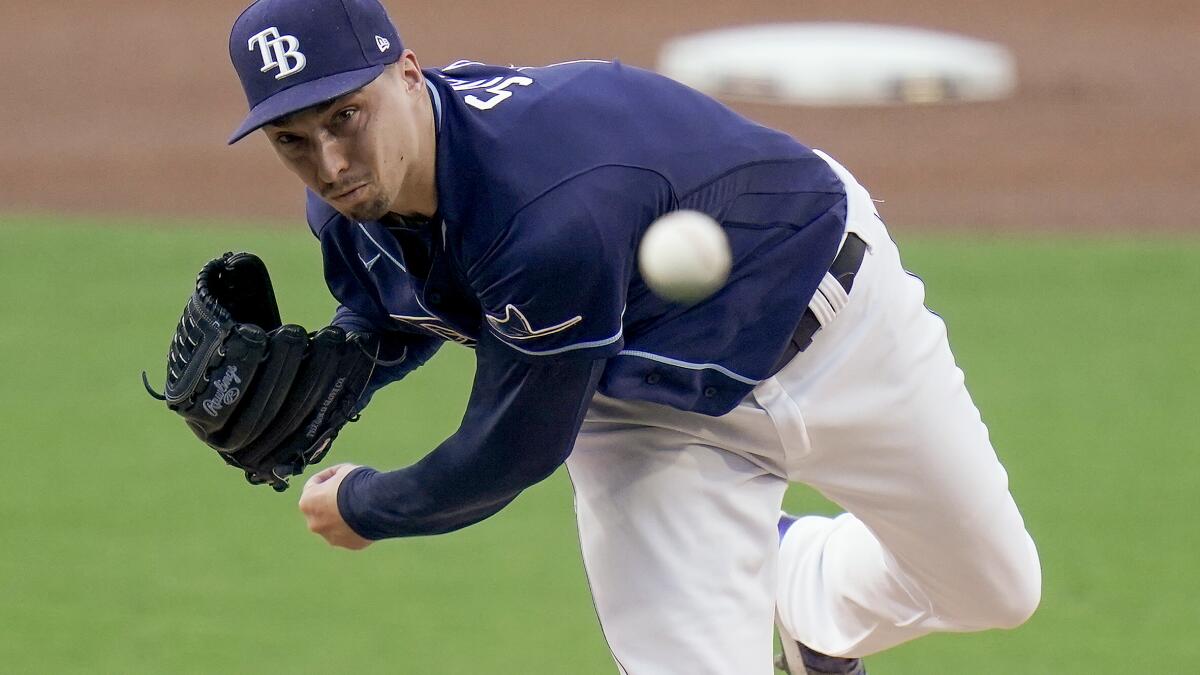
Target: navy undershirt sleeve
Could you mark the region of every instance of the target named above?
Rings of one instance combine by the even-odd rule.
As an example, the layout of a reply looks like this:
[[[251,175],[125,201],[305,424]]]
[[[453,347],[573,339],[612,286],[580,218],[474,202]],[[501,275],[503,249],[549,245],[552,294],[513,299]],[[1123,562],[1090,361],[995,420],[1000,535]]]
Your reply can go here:
[[[604,360],[520,359],[485,331],[477,350],[477,369],[471,394],[460,429],[416,464],[385,474],[363,466],[350,473],[339,487],[338,504],[343,518],[355,532],[369,539],[437,534],[460,529],[491,516],[513,500],[521,491],[549,476],[568,457],[604,368]]]

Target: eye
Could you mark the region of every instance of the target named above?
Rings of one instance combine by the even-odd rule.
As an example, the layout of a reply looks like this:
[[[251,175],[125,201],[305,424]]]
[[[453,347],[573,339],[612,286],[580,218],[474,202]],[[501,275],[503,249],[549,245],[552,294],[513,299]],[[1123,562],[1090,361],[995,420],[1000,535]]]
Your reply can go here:
[[[339,123],[344,123],[349,121],[357,115],[358,110],[354,108],[346,108],[337,112],[335,116],[335,121]]]
[[[299,142],[300,138],[292,134],[283,133],[276,135],[274,139],[276,144],[282,146],[292,145]]]

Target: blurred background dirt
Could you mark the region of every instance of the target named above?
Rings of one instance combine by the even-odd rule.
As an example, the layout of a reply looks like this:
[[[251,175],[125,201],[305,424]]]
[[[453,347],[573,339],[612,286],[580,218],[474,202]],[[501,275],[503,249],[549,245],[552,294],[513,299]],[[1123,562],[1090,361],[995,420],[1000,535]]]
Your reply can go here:
[[[459,2],[411,3],[384,0],[403,37],[427,68],[462,58],[527,66],[577,58],[612,58],[652,68],[662,41],[682,34],[730,25],[775,21],[869,21],[947,30],[1005,44],[1018,58],[1018,94],[1005,102],[893,108],[797,108],[736,104],[739,111],[837,156],[885,203],[881,211],[896,229],[1060,231],[1200,230],[1192,205],[1200,180],[1200,6],[1195,0],[952,2],[948,0],[863,0],[845,4],[772,0],[710,1]],[[227,34],[245,0],[209,0],[193,3],[141,0],[67,0],[34,4],[2,0],[0,11],[0,207],[4,211],[253,219],[303,223],[301,190],[258,135],[232,148],[223,143],[244,112],[245,103],[227,58]]]

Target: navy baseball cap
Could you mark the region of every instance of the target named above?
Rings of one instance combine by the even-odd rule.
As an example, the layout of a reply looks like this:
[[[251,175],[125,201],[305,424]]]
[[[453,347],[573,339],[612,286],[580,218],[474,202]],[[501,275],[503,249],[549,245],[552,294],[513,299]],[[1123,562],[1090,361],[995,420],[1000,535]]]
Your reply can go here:
[[[403,49],[396,29],[379,0],[258,0],[241,14],[235,22],[230,35],[229,48],[231,60],[240,79],[250,107],[249,113],[227,142],[232,144],[272,120],[308,107],[331,100],[369,84],[381,74],[387,65],[398,61]]]

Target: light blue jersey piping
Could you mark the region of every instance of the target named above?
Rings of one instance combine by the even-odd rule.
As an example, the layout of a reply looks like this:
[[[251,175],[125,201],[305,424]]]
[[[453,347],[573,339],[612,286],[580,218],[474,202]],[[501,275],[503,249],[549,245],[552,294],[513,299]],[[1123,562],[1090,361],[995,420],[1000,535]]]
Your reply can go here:
[[[576,350],[604,346],[614,343],[621,339],[623,335],[623,329],[619,329],[617,333],[610,337],[594,341],[577,343],[554,349],[539,351],[525,349],[512,344],[503,336],[489,326],[492,333],[497,335],[505,345],[515,350],[528,355],[537,356],[545,356],[554,355]]]
[[[635,356],[677,367],[693,370],[702,370],[709,369],[714,370],[736,381],[752,386],[759,384],[761,380],[755,380],[738,374],[718,364],[709,363],[697,364],[637,350],[622,350],[617,356]]]

